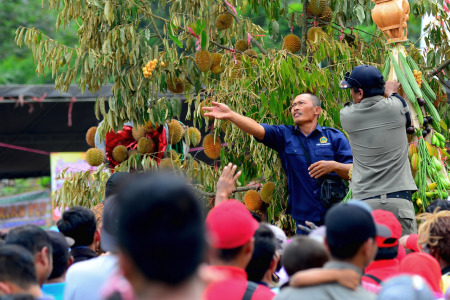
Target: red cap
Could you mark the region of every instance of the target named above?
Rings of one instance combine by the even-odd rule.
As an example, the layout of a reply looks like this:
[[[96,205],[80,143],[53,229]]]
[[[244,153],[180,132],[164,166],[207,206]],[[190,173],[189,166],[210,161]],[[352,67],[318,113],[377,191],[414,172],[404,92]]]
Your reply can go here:
[[[414,252],[421,252],[421,247],[418,243],[418,234],[410,234],[407,239],[406,242],[406,248],[411,250]]]
[[[206,219],[206,226],[212,238],[212,247],[220,249],[229,249],[236,248],[245,244],[253,237],[255,232],[258,228],[259,224],[252,216],[248,209],[239,201],[233,199],[225,201],[211,210]]]
[[[392,212],[387,211],[379,209],[372,211],[372,215],[376,224],[384,225],[390,229],[391,233],[391,237],[387,238],[380,237],[376,237],[376,241],[379,248],[383,248],[396,246],[398,244],[398,240],[402,234],[402,228],[400,223]]]

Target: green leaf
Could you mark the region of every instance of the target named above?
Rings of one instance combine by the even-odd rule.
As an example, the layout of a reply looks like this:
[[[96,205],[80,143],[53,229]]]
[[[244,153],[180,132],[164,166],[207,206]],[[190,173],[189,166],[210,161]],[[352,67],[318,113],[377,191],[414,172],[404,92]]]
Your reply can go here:
[[[361,24],[364,22],[365,18],[365,12],[363,6],[359,5],[356,5],[354,9],[356,13],[358,19]]]
[[[169,32],[169,36],[172,41],[180,48],[183,48],[183,44],[181,42],[176,36],[172,35]]]
[[[209,38],[205,30],[203,30],[201,34],[201,47],[203,50],[207,50],[209,45]]]

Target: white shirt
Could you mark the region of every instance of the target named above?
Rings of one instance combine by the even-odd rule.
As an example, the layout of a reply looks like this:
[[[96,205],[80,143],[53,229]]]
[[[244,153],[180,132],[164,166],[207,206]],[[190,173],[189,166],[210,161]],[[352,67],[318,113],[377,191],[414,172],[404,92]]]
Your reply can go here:
[[[108,254],[85,261],[74,264],[68,270],[66,274],[66,284],[64,292],[64,300],[101,300],[99,292],[101,287],[110,276],[112,274],[118,270],[118,260],[117,256]]]

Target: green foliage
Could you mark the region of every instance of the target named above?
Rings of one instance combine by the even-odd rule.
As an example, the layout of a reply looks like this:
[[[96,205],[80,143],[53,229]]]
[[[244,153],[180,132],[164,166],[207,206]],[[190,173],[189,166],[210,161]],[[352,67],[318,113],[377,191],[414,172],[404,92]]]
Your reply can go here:
[[[312,16],[302,16],[303,6],[288,1],[258,0],[237,0],[229,1],[238,11],[229,29],[218,30],[214,25],[219,14],[232,11],[225,2],[204,0],[160,1],[158,11],[149,1],[119,0],[63,2],[56,0],[47,0],[49,7],[59,11],[56,27],[62,29],[74,22],[80,23],[76,36],[77,42],[74,46],[59,43],[40,30],[26,27],[19,28],[16,33],[16,44],[31,47],[39,74],[49,67],[57,89],[66,90],[72,82],[76,82],[81,90],[96,91],[107,82],[113,82],[112,97],[108,99],[99,98],[96,107],[97,116],[104,119],[98,131],[103,138],[110,129],[119,130],[126,121],[141,125],[149,121],[161,123],[172,118],[193,119],[194,125],[204,126],[218,135],[221,121],[205,119],[200,115],[200,105],[204,96],[227,104],[236,112],[267,124],[293,124],[289,108],[292,97],[303,92],[313,92],[321,98],[324,112],[319,121],[322,125],[340,128],[339,111],[343,103],[349,100],[349,94],[338,87],[345,72],[360,64],[369,63],[381,68],[389,48],[380,32],[367,33],[356,26],[371,26],[370,10],[374,4],[368,0],[328,1],[333,13],[334,22],[328,23]],[[256,178],[277,182],[276,200],[268,207],[269,219],[291,229],[292,222],[284,213],[287,198],[283,173],[276,153],[231,125],[221,137],[228,147],[222,149],[221,160],[237,163],[242,171],[240,182],[243,186]],[[222,63],[225,72],[217,76],[209,72],[199,72],[194,61],[197,39],[191,32],[198,36],[201,48],[223,54]],[[81,182],[94,184],[87,174],[65,184],[59,199],[74,195],[77,200],[70,199],[71,203],[94,204],[83,191],[78,190],[73,185]],[[220,173],[216,161],[213,166],[201,165],[196,185],[205,191],[213,190]],[[181,115],[170,95],[161,96],[171,86],[179,81],[183,86],[183,94],[189,107],[186,117]],[[287,35],[291,27],[304,43],[300,53],[294,55],[281,47],[281,38]],[[258,58],[230,51],[238,39],[248,39],[249,33],[252,37],[252,47],[258,50]],[[155,167],[153,162],[144,157],[120,166],[121,170],[129,170],[133,165],[142,165],[143,169]],[[304,34],[312,26],[322,26],[323,32],[314,41],[307,41]],[[145,77],[142,70],[146,62],[155,59],[159,60],[149,79]],[[417,1],[415,9],[433,10],[434,6]]]

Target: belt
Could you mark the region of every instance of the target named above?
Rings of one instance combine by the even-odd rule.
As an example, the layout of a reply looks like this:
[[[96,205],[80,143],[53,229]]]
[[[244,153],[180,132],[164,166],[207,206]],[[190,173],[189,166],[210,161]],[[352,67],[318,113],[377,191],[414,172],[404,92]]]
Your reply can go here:
[[[412,199],[412,192],[408,190],[403,190],[405,191],[400,191],[386,194],[386,198],[398,198],[405,199],[411,201]],[[381,195],[371,197],[362,199],[362,200],[377,199],[381,199]]]

